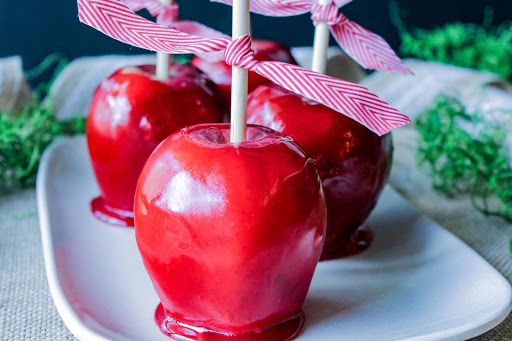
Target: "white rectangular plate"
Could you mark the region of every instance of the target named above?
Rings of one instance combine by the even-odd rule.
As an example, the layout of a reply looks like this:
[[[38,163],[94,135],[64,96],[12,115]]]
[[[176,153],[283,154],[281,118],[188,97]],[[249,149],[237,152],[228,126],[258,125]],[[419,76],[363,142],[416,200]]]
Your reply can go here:
[[[304,307],[307,321],[299,340],[462,340],[481,334],[499,324],[511,311],[511,287],[503,277],[476,253],[444,229],[422,216],[388,187],[368,223],[374,230],[376,239],[370,250],[362,255],[348,259],[321,263],[318,268]],[[96,220],[89,211],[89,202],[98,192],[87,153],[85,139],[81,137],[61,140],[52,145],[44,155],[37,179],[38,204],[45,261],[50,289],[60,315],[73,334],[82,340],[168,340],[153,323],[153,313],[158,301],[136,247],[133,229],[111,227]]]

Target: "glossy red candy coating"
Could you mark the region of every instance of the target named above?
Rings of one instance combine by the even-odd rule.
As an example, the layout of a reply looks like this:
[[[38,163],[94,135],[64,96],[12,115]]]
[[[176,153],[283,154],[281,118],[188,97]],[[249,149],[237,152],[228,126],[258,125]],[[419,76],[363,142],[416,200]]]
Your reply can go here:
[[[100,196],[93,199],[90,204],[91,211],[96,218],[106,223],[113,225],[127,227],[134,227],[134,218],[132,209],[129,211],[116,208],[109,205],[104,201],[103,197]]]
[[[248,126],[247,141],[237,146],[229,143],[229,124],[193,126],[177,132],[165,140],[153,153],[144,167],[138,182],[135,203],[136,240],[144,262],[168,317],[178,322],[223,334],[238,335],[261,331],[298,316],[306,295],[324,243],[326,218],[326,208],[321,183],[313,160],[290,138],[265,127]]]
[[[155,312],[155,321],[160,330],[166,335],[174,339],[181,341],[273,341],[285,341],[294,340],[300,333],[305,321],[305,316],[302,310],[295,316],[276,325],[263,329],[257,329],[246,333],[233,335],[231,334],[221,333],[197,327],[191,326],[175,321],[166,314],[162,304],[159,304]]]
[[[160,142],[174,132],[188,125],[211,122],[220,122],[222,113],[216,94],[216,86],[201,71],[190,65],[173,65],[170,69],[171,77],[165,81],[160,81],[154,78],[154,66],[129,67],[119,70],[102,82],[95,92],[90,107],[86,130],[87,141],[92,164],[101,192],[101,199],[105,207],[100,208],[95,201],[95,215],[105,221],[122,225],[124,220],[117,216],[112,220],[107,220],[109,213],[114,210],[132,212],[136,185],[139,174],[148,157]],[[124,224],[129,225],[128,217]]]
[[[357,253],[368,247],[374,237],[366,228],[354,233],[367,218],[374,207],[388,179],[392,160],[392,141],[390,135],[380,137],[355,121],[320,104],[307,100],[276,85],[258,87],[249,97],[249,122],[266,126],[290,136],[307,152],[315,157],[325,192],[328,214],[326,241],[322,259],[330,259]]]
[[[191,63],[204,72],[217,84],[225,100],[229,101],[231,97],[231,77],[232,67],[228,65],[223,61],[215,62],[209,62],[196,56]],[[252,40],[252,48],[255,53],[255,58],[260,61],[279,61],[291,64],[296,64],[296,62],[287,46],[272,41],[260,40]],[[269,84],[272,82],[254,72],[249,72],[248,91],[251,92],[259,86],[265,84]]]

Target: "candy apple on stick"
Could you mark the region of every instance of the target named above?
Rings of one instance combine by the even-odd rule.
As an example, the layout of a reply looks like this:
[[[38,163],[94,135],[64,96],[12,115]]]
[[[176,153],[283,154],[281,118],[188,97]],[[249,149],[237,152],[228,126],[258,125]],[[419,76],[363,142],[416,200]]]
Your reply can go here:
[[[326,242],[322,256],[323,260],[356,254],[366,249],[373,239],[372,231],[362,225],[375,205],[388,178],[391,164],[392,145],[390,135],[378,136],[362,125],[325,106],[305,99],[276,85],[258,87],[249,97],[249,122],[270,127],[294,138],[301,147],[316,158],[318,168],[322,181],[327,203],[328,219]]]
[[[324,243],[326,218],[326,208],[320,180],[313,160],[290,138],[265,127],[253,126],[231,129],[232,141],[228,124],[205,124],[183,129],[165,140],[150,157],[141,174],[137,189],[135,207],[136,239],[145,265],[161,301],[155,316],[156,322],[164,333],[182,340],[288,340],[297,335],[305,320],[301,310]]]
[[[162,302],[154,317],[164,334],[180,339],[203,340],[288,340],[297,335],[304,321],[304,316],[300,309],[304,301],[323,245],[326,220],[326,209],[320,181],[313,161],[290,138],[266,128],[246,125],[248,78],[248,69],[233,66],[232,121],[230,130],[228,125],[199,125],[181,130],[164,141],[150,157],[139,179],[135,204],[136,238],[146,267]],[[237,38],[248,33],[248,0],[236,1],[233,11],[233,37]]]
[[[200,123],[221,122],[223,110],[218,99],[216,86],[207,76],[191,65],[171,65],[169,54],[158,52],[156,66],[127,67],[119,70],[102,82],[95,92],[89,110],[86,133],[90,157],[99,187],[102,195],[91,202],[91,209],[98,219],[111,224],[123,226],[133,226],[133,206],[136,183],[143,166],[150,154],[159,143],[172,133],[186,126]],[[170,0],[161,0],[165,6],[171,5]]]
[[[363,126],[351,120],[347,120],[326,107],[322,107],[321,111],[327,120],[322,127],[330,129],[330,134],[326,131],[324,137],[318,136],[320,142],[316,142],[311,134],[297,133],[290,132],[291,136],[300,135],[300,139],[307,150],[315,155],[321,169],[322,179],[328,205],[328,233],[322,256],[324,260],[353,255],[367,249],[373,241],[373,232],[363,224],[375,206],[380,195],[388,179],[392,161],[392,143],[390,134],[381,137],[376,135]],[[319,20],[316,25],[313,51],[312,70],[318,72],[325,73],[327,65],[327,51],[329,44],[330,36],[329,23]],[[319,0],[319,5],[325,7],[333,2],[330,0]]]
[[[293,138],[308,152],[316,158],[326,197],[328,212],[328,221],[325,247],[321,259],[331,259],[356,254],[369,247],[373,239],[372,231],[363,224],[376,204],[389,175],[392,158],[392,144],[390,135],[379,137],[362,125],[339,114],[330,108],[308,100],[274,85],[265,85],[256,89],[249,97],[249,122],[271,127]],[[338,8],[351,0],[311,0],[309,9],[316,26],[313,53],[312,70],[325,74],[327,62],[327,53],[331,30],[342,47],[362,65],[369,68],[386,69],[404,73],[410,73],[383,39],[352,22],[338,12]],[[253,10],[261,14],[283,16],[303,13],[308,10],[303,1],[284,1],[252,0],[251,5]],[[217,0],[229,4],[232,0]]]

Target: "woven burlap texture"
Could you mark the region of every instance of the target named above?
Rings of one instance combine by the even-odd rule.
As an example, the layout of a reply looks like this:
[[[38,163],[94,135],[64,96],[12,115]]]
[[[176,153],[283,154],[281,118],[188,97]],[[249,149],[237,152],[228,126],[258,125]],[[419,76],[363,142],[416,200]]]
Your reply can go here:
[[[47,283],[41,244],[36,206],[35,190],[26,190],[0,199],[0,340],[72,340],[72,336],[60,318],[53,303]]]
[[[54,306],[47,284],[36,209],[35,190],[26,190],[0,198],[0,340],[70,340],[75,339],[62,322]],[[512,282],[512,262],[509,255],[508,244],[512,236],[512,227],[497,219],[488,219],[474,212],[467,198],[449,199],[432,191],[428,179],[414,167],[414,156],[418,134],[412,128],[401,128],[395,134],[396,151],[394,168],[391,177],[391,184],[422,212],[451,231],[479,253],[501,272],[508,280]],[[512,340],[512,318],[509,318],[498,327],[474,340]],[[406,82],[402,79],[387,73],[373,75],[366,83],[378,93],[385,93],[384,88],[379,88],[378,83],[391,88],[393,81]],[[109,72],[112,66],[100,63],[102,70],[93,77],[87,76],[88,87],[80,87],[80,92],[92,93],[91,87]],[[62,118],[86,106],[82,100],[77,100],[76,108],[63,102],[61,108],[68,108],[61,112]],[[467,77],[483,82],[496,81],[496,77],[488,74],[472,73]],[[59,81],[62,88],[69,89],[65,84],[75,77],[67,76],[72,74],[79,75],[80,72],[69,70],[64,76],[72,78]],[[414,71],[428,66],[414,61],[409,61],[409,65]],[[97,64],[86,58],[84,62],[91,67]],[[84,68],[79,64],[74,64],[77,70]],[[466,83],[467,79],[463,77],[458,80]],[[88,69],[89,75],[95,71]],[[403,88],[412,88],[409,84]],[[387,99],[392,103],[396,99]],[[427,84],[433,80],[427,79]],[[427,70],[425,74],[432,72]]]

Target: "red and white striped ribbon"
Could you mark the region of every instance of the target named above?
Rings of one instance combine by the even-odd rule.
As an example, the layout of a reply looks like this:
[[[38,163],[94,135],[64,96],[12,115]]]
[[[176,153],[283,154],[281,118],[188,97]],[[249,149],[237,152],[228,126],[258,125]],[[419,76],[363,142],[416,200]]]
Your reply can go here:
[[[343,14],[339,13],[339,7],[343,6],[353,0],[336,0],[332,1],[327,5],[320,5],[317,0],[250,0],[250,11],[269,16],[289,16],[298,15],[310,12],[313,22],[316,24],[321,21],[326,22],[330,25],[331,32],[343,50],[363,67],[370,69],[387,70],[405,74],[412,74],[412,71],[404,65],[400,59],[389,45],[383,38],[346,18]],[[210,0],[217,2],[232,5],[233,0]]]
[[[178,31],[174,29],[158,25],[137,15],[119,0],[78,0],[79,18],[84,23],[119,41],[149,50],[170,53],[198,53],[224,51],[224,60],[230,65],[241,67],[251,70],[287,89],[298,94],[320,103],[355,120],[381,136],[397,127],[410,122],[408,117],[400,113],[362,86],[305,69],[299,66],[280,62],[255,60],[249,35],[237,39],[225,38],[208,39]]]

